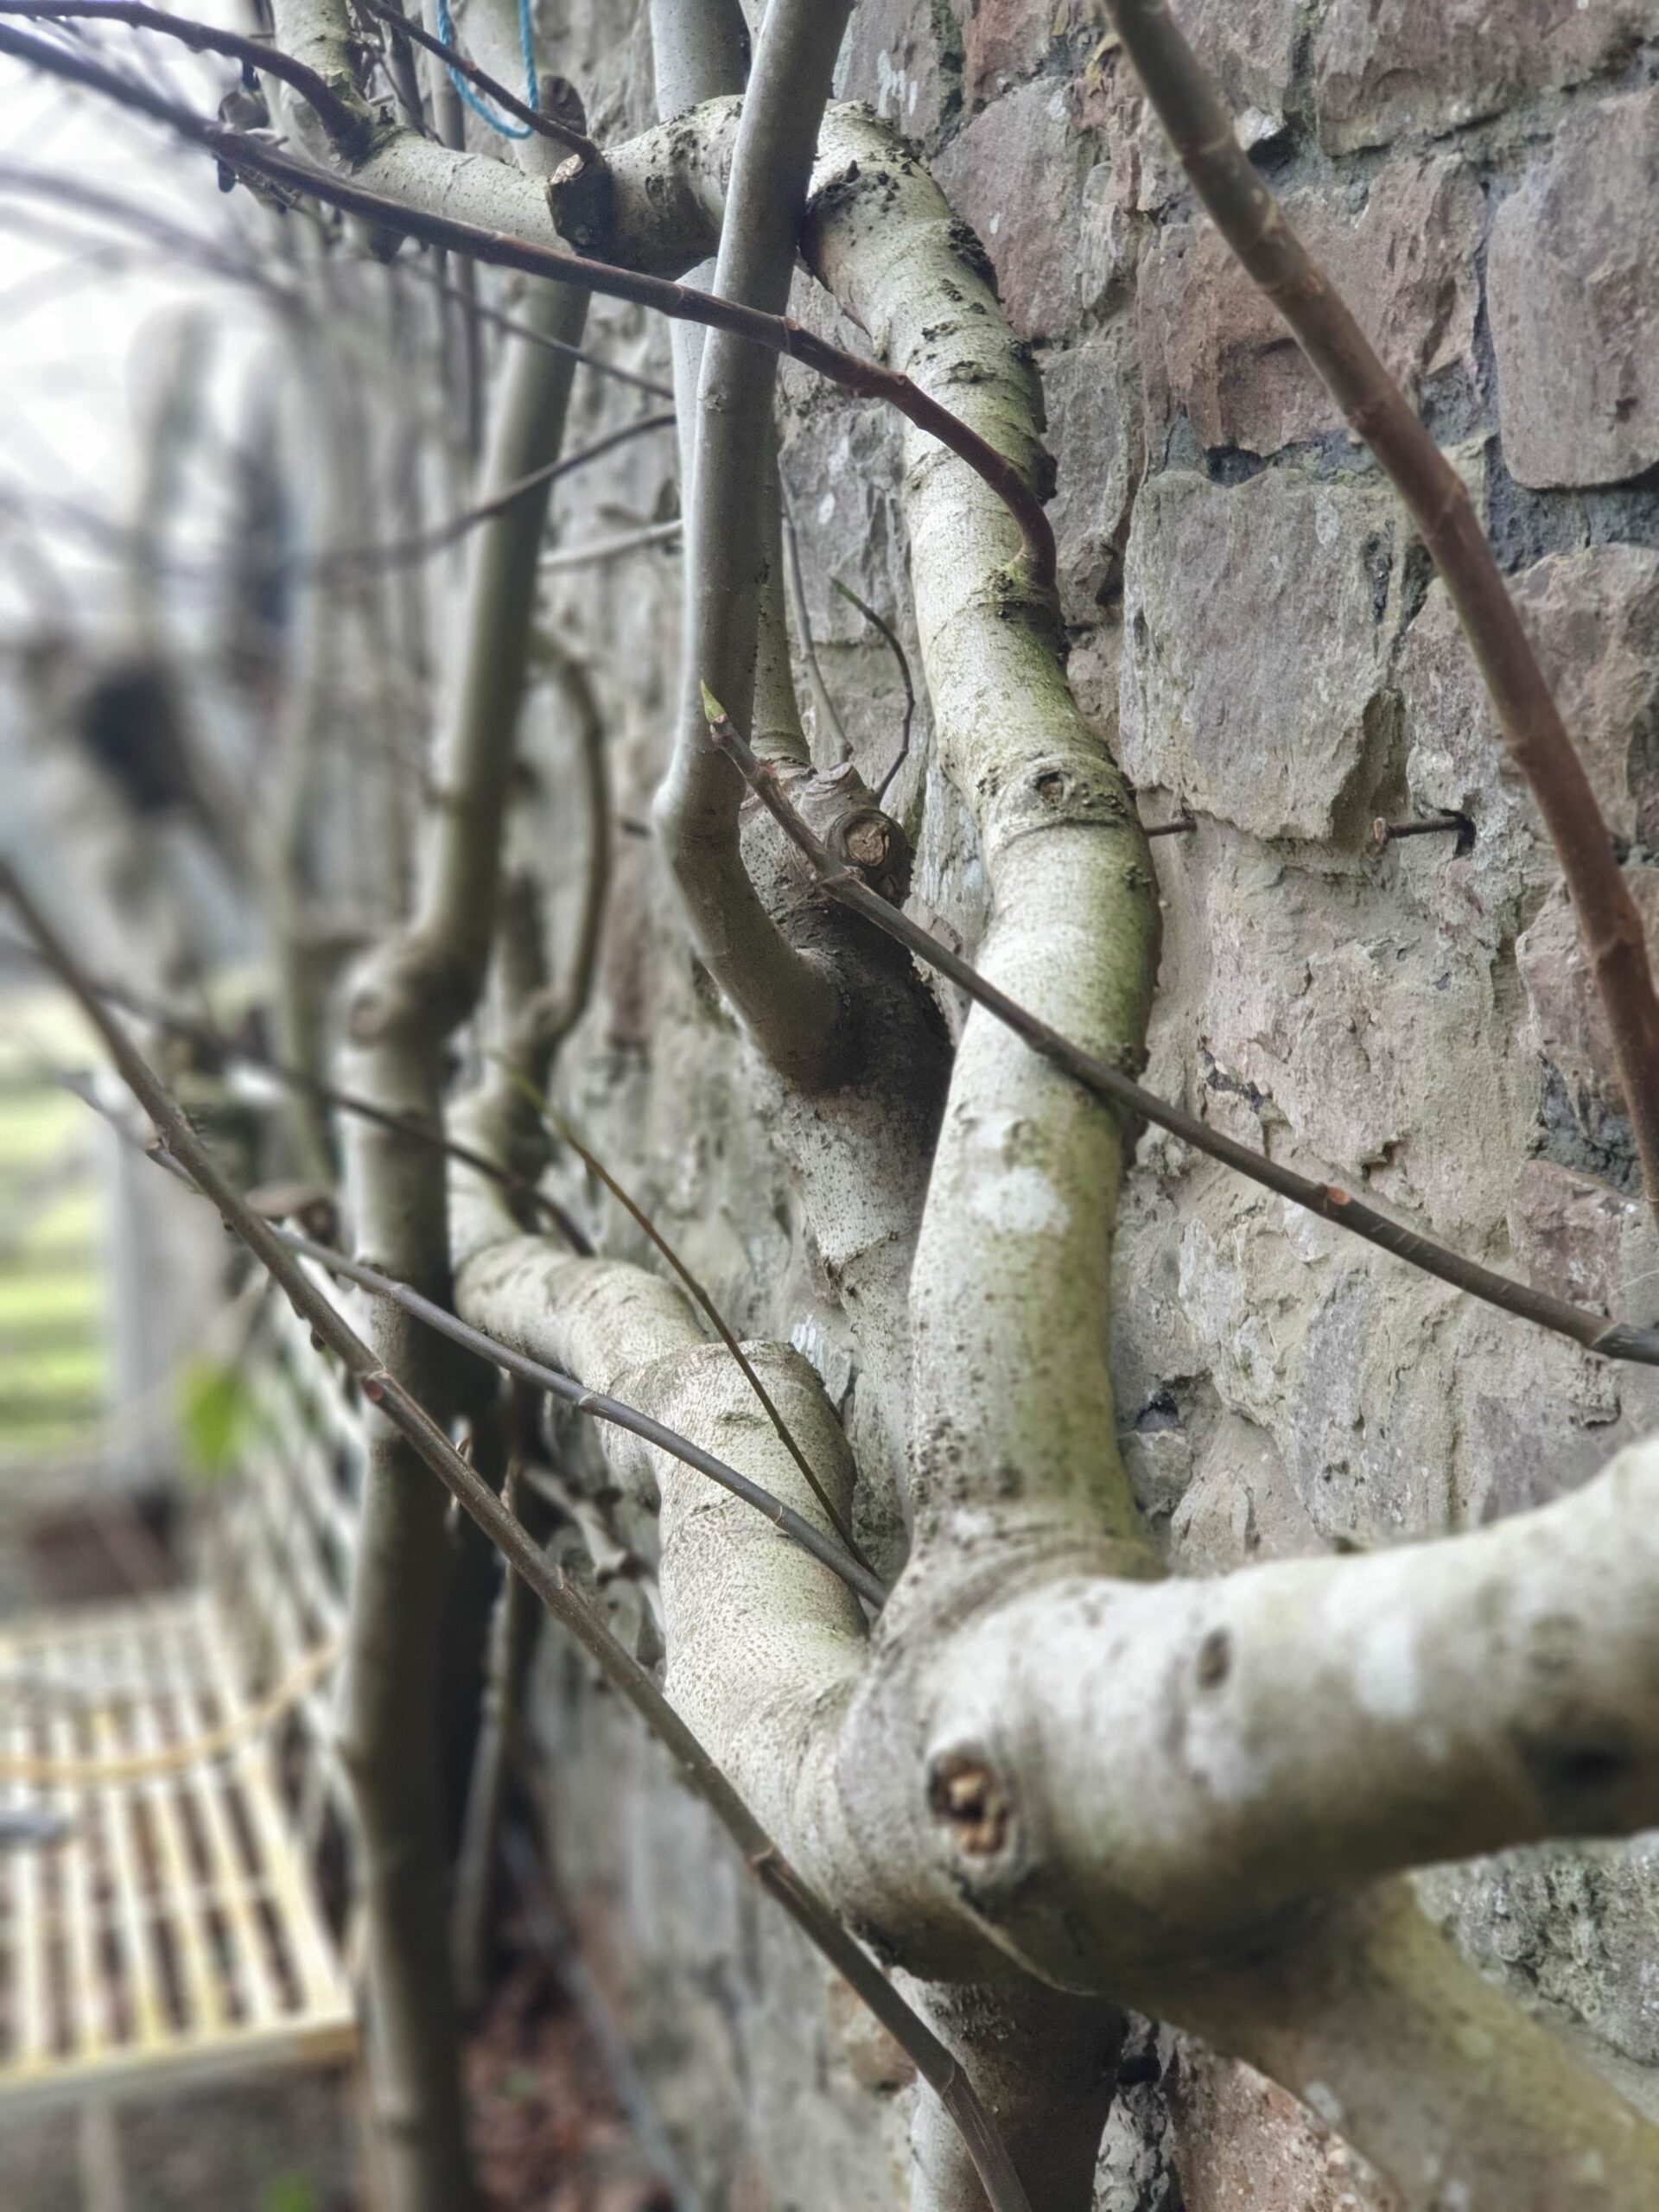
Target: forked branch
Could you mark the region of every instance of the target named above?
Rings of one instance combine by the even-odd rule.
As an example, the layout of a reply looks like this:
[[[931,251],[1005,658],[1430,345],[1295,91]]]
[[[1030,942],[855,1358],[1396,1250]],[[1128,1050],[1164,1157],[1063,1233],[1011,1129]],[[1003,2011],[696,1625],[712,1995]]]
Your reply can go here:
[[[988,442],[906,377],[833,345],[785,315],[771,315],[678,283],[415,207],[260,144],[80,54],[69,53],[21,33],[0,27],[0,51],[149,116],[212,153],[228,167],[359,216],[387,231],[499,266],[650,308],[672,319],[724,329],[791,359],[858,397],[883,400],[972,467],[1006,505],[1020,527],[1033,582],[1040,590],[1052,588],[1055,572],[1054,539],[1043,505],[1020,471]]]
[[[1498,1274],[1385,1217],[1342,1188],[1314,1181],[1231,1139],[1181,1108],[1173,1105],[1071,1041],[983,978],[965,959],[882,898],[831,851],[801,817],[766,763],[761,761],[710,695],[705,700],[714,736],[739,766],[760,798],[808,861],[825,892],[906,947],[918,958],[943,974],[1041,1054],[1101,1099],[1153,1123],[1296,1205],[1470,1294],[1571,1339],[1604,1357],[1659,1366],[1659,1332],[1618,1322]]]
[[[0,861],[0,893],[11,899],[48,963],[93,1027],[163,1145],[286,1294],[299,1317],[329,1349],[449,1492],[668,1750],[683,1779],[726,1829],[753,1877],[779,1904],[912,2059],[963,2133],[993,2212],[1032,2212],[1027,2198],[989,2116],[959,2065],[777,1847],[643,1666],[620,1644],[553,1559],[537,1546],[490,1487],[304,1271],[272,1226],[251,1212],[129,1038],[81,980],[78,965],[7,863]]]

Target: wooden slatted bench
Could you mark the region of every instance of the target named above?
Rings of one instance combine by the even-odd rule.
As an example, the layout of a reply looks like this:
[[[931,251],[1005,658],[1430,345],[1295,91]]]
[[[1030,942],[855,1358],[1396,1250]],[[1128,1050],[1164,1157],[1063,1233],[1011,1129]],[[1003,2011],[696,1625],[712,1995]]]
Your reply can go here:
[[[207,1503],[200,1586],[174,1594],[0,1622],[0,2126],[9,2115],[61,2104],[95,2105],[296,2067],[358,2069],[360,2041],[351,1973],[351,1814],[331,1725],[356,1525],[363,1443],[356,1414],[280,1300],[268,1300],[241,1369],[251,1407],[236,1471]],[[327,1865],[334,1896],[327,1901],[317,1875]]]

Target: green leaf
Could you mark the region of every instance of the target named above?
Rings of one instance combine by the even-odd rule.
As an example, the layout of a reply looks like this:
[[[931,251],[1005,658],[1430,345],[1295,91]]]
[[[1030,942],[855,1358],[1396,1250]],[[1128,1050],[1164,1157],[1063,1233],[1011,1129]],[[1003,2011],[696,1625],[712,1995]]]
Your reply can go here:
[[[237,1368],[225,1362],[201,1355],[185,1363],[176,1382],[175,1408],[188,1471],[203,1480],[214,1480],[229,1471],[236,1462],[254,1417],[254,1402]]]
[[[302,2174],[288,2174],[276,2177],[265,2193],[262,2212],[317,2212],[319,2200],[311,2181]]]

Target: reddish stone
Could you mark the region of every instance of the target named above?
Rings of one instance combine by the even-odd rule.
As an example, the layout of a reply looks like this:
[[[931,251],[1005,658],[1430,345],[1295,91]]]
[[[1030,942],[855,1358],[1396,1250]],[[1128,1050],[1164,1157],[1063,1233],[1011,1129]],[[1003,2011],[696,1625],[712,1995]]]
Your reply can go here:
[[[1563,892],[1555,894],[1516,943],[1516,957],[1530,1007],[1532,1042],[1541,1056],[1560,1073],[1572,1100],[1592,1093],[1618,1111],[1624,1108],[1617,1061],[1601,1002],[1575,916]],[[1624,873],[1645,923],[1650,951],[1659,945],[1659,869],[1630,867]]]
[[[1237,264],[1210,222],[1166,224],[1155,233],[1142,257],[1136,307],[1149,409],[1155,417],[1185,414],[1205,448],[1236,446],[1262,454],[1339,426],[1340,413],[1272,306]],[[1292,221],[1351,305],[1391,371],[1414,393],[1426,378],[1457,365],[1473,372],[1473,339],[1478,296],[1474,268],[1483,226],[1483,198],[1478,181],[1461,162],[1437,158],[1384,172],[1357,217],[1344,213],[1326,188],[1291,196],[1286,205]]]
[[[1440,134],[1541,91],[1580,82],[1631,49],[1654,27],[1649,0],[1329,0],[1320,16],[1313,48],[1316,107],[1321,139],[1334,151],[1383,143],[1403,133]]]
[[[1515,579],[1510,588],[1610,829],[1619,836],[1659,842],[1659,552],[1615,543],[1546,558]],[[1490,778],[1489,762],[1508,762],[1496,715],[1451,606],[1438,586],[1408,634],[1400,673],[1414,741],[1463,765],[1463,789],[1443,788],[1438,803],[1459,807]]]
[[[1109,40],[1071,88],[1078,126],[1098,132],[1103,160],[1087,219],[1092,226],[1116,234],[1130,214],[1156,212],[1184,194],[1187,189],[1181,165],[1122,52]],[[1295,0],[1183,0],[1174,12],[1198,54],[1219,80],[1243,142],[1250,148],[1277,136],[1284,126],[1299,19]]]
[[[1659,463],[1659,86],[1576,110],[1561,129],[1550,159],[1535,166],[1496,217],[1490,258],[1489,298],[1497,364],[1499,420],[1505,461],[1518,482],[1535,487],[1620,481]]]
[[[1014,331],[1023,337],[1060,337],[1076,322],[1083,303],[1078,218],[1089,150],[1071,128],[1065,88],[1040,80],[1010,93],[983,111],[953,141],[935,165],[937,178],[955,211],[974,227],[995,265],[1001,301]]]
[[[1542,1158],[1526,1160],[1516,1177],[1509,1207],[1509,1227],[1514,1256],[1534,1287],[1583,1305],[1608,1311],[1619,1287],[1622,1236],[1632,1204],[1601,1183]]]
[[[1188,2044],[1166,2079],[1174,2129],[1174,2155],[1185,2212],[1400,2212],[1399,2202],[1367,2165],[1296,2100],[1240,2062],[1222,2059]]]
[[[1051,10],[1034,0],[959,0],[963,45],[963,100],[970,114],[1006,89],[1034,73],[1051,46]]]

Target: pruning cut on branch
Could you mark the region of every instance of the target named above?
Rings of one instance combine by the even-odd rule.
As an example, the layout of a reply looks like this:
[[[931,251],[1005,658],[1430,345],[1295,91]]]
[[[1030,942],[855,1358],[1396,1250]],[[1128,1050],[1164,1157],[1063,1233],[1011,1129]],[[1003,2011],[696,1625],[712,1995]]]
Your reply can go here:
[[[1630,1839],[1659,1823],[1659,1441],[1638,1437],[1659,1332],[1618,1312],[1637,1165],[1659,1205],[1659,1014],[1630,881],[1457,474],[1307,259],[1161,0],[1109,0],[1193,183],[1407,502],[1466,629],[1578,914],[1637,1160],[1630,1161],[1591,1018],[1572,1001],[1588,1075],[1521,1171],[1548,1195],[1554,1242],[1529,1229],[1520,1176],[1491,1204],[1427,1184],[1382,1089],[1361,1015],[1414,925],[1491,1009],[1529,983],[1517,933],[1552,896],[1555,864],[1514,809],[1518,856],[1498,897],[1476,797],[1433,789],[1391,642],[1416,625],[1416,570],[1354,573],[1367,701],[1312,856],[1272,830],[1142,823],[1102,680],[1138,652],[1138,560],[1160,459],[1126,423],[1122,512],[1090,543],[1127,581],[1098,625],[1069,546],[1062,574],[1044,423],[1086,412],[1131,320],[1116,276],[1053,321],[996,270],[941,181],[974,182],[977,118],[937,170],[872,110],[829,99],[849,10],[840,0],[652,0],[653,124],[604,148],[537,118],[535,23],[515,0],[469,0],[464,56],[379,0],[271,0],[273,41],[228,40],[133,0],[0,0],[0,15],[109,16],[263,73],[295,144],[215,123],[110,61],[0,24],[0,53],[122,104],[289,209],[273,296],[312,357],[365,358],[370,342],[305,303],[380,289],[398,359],[352,420],[378,434],[421,384],[385,487],[337,428],[317,524],[301,544],[270,525],[272,585],[302,579],[271,963],[286,982],[284,1046],[350,1252],[257,1219],[9,875],[0,877],[155,1123],[167,1154],[337,1352],[372,1408],[349,1629],[346,1745],[363,1834],[378,2097],[392,2148],[391,2212],[464,2212],[473,2192],[457,2023],[488,1958],[490,1860],[528,1690],[531,1589],[665,1745],[753,1872],[913,2057],[909,2212],[1088,2212],[1131,2012],[1243,2062],[1318,2110],[1405,2212],[1644,2212],[1659,2201],[1659,2125],[1489,1980],[1431,1918],[1421,1869],[1563,1839]],[[1198,1089],[1233,976],[1247,974],[1238,1035],[1317,1064],[1327,968],[1366,1088],[1352,1142],[1281,1098],[1272,1152],[1347,1156],[1371,1196],[1299,1172],[1159,1095],[1186,1080],[1213,1116],[1238,1110]],[[598,419],[565,449],[589,297],[671,321],[674,416]],[[538,1490],[650,1583],[627,1652],[537,1541]],[[371,649],[362,691],[384,710],[372,738],[345,726],[358,696],[318,675],[340,600],[404,597],[399,654]],[[836,675],[810,635],[806,586],[825,578],[893,649],[905,708],[880,735],[894,686]],[[300,988],[307,867],[375,895],[340,980]],[[626,1210],[590,1239],[546,1196],[562,1140]],[[543,1707],[546,1777],[581,1789],[604,1725]],[[1537,1068],[1490,1076],[1480,1142],[1500,1123],[1519,1162]],[[677,634],[669,580],[588,565],[680,536],[685,620]],[[1432,1357],[1465,1402],[1416,1429],[1394,1418]],[[676,423],[678,507],[662,448],[634,448],[611,482],[588,471],[628,441]],[[547,550],[551,485],[581,470],[572,543]],[[319,1287],[323,1268],[368,1294],[361,1337]],[[340,743],[349,824],[318,794],[325,741]],[[660,1888],[664,1834],[646,1804],[633,1841]],[[797,2005],[815,2080],[830,2078],[821,2024]],[[510,314],[474,264],[526,279]],[[1373,816],[1414,859],[1378,871]],[[1444,1287],[1563,1340],[1498,1327]],[[792,655],[819,695],[809,744]]]

